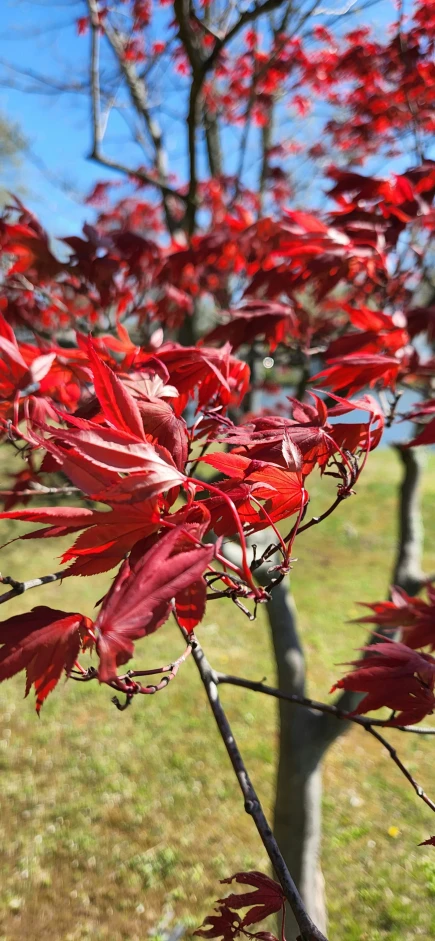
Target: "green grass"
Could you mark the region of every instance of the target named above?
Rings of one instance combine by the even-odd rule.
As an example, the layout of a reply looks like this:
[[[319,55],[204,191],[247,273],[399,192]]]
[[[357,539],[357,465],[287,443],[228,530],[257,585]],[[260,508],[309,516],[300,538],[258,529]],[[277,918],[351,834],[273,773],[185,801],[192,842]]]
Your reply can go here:
[[[1,781],[0,850],[0,941],[81,941],[136,941],[159,936],[165,926],[183,921],[188,929],[198,926],[222,890],[218,880],[242,868],[267,868],[267,860],[241,802],[238,788],[210,715],[193,663],[187,662],[167,691],[137,702],[124,714],[114,710],[108,689],[96,685],[60,684],[36,718],[31,697],[24,701],[22,676],[0,686],[0,759]],[[416,845],[435,831],[435,822],[382,750],[361,729],[354,729],[333,746],[325,763],[323,866],[327,885],[331,941],[410,941],[435,937],[435,849]],[[384,451],[373,455],[356,495],[323,524],[299,539],[292,581],[308,658],[310,694],[323,699],[342,669],[335,664],[350,658],[366,637],[364,627],[347,622],[359,612],[356,602],[381,599],[388,587],[396,537],[395,504],[399,471],[394,454]],[[264,614],[251,624],[228,601],[210,605],[200,636],[212,664],[219,669],[274,682],[274,669]],[[222,696],[246,762],[268,813],[272,804],[277,729],[275,703],[248,691],[224,688]],[[8,603],[3,617],[43,604],[90,614],[108,583],[108,578],[76,579],[38,589]],[[2,551],[1,572],[27,578],[54,570],[61,545],[53,540],[14,542]],[[432,741],[393,733],[389,735],[429,794],[432,788]],[[180,639],[170,623],[138,646],[138,662],[149,667],[169,660],[180,652]],[[426,474],[425,501],[428,570],[435,570],[435,463],[432,457]],[[27,528],[3,523],[3,542]],[[312,478],[311,492],[314,497],[333,483]]]

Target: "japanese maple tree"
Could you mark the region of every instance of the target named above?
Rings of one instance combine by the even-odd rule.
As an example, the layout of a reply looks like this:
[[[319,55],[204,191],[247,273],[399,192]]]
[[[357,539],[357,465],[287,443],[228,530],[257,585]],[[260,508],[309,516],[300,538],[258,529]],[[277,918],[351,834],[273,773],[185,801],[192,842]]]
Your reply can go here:
[[[229,682],[280,699],[282,711],[298,708],[305,739],[316,752],[313,774],[319,774],[323,752],[349,722],[361,725],[383,745],[420,798],[435,807],[379,729],[397,728],[412,734],[435,707],[434,590],[411,551],[413,521],[403,491],[401,552],[389,601],[364,600],[372,614],[360,619],[375,626],[372,639],[333,688],[344,691],[334,704],[306,699],[303,679],[289,674],[279,688],[213,671],[201,646],[201,624],[211,605],[225,597],[252,620],[259,605],[267,606],[277,653],[286,645],[300,657],[300,641],[281,604],[300,534],[345,507],[386,427],[406,419],[420,426],[400,454],[412,476],[420,445],[435,444],[433,288],[430,275],[435,225],[435,162],[429,156],[434,125],[431,90],[434,82],[435,4],[419,2],[396,15],[382,43],[365,24],[336,29],[329,13],[274,0],[243,8],[214,4],[120,2],[109,8],[89,0],[75,26],[89,50],[88,90],[92,106],[92,159],[126,176],[127,194],[114,202],[115,180],[99,183],[88,199],[96,218],[56,250],[35,215],[13,198],[1,218],[0,416],[3,449],[14,447],[24,459],[7,490],[0,518],[35,524],[22,539],[71,538],[59,570],[25,582],[19,572],[1,579],[8,586],[0,602],[47,582],[111,572],[114,579],[93,621],[79,613],[38,606],[0,623],[0,681],[25,670],[25,692],[35,691],[37,712],[61,678],[109,686],[120,710],[182,678],[182,663],[192,654],[243,794],[280,884],[259,872],[237,873],[234,879],[255,889],[221,899],[198,933],[201,937],[274,939],[254,926],[269,914],[289,911],[286,937],[325,941],[325,915],[302,871],[301,850],[280,852],[280,820],[273,837],[220,703],[218,685]],[[167,62],[185,110],[186,176],[168,167],[163,130],[147,97],[158,85],[161,62]],[[142,146],[145,163],[125,164],[109,155],[115,80],[134,117],[136,145]],[[146,638],[173,618],[181,631],[179,659],[152,669],[146,658]],[[319,192],[310,208],[299,208],[295,191],[300,153],[319,170]],[[300,124],[317,101],[328,106],[320,144],[305,140]],[[319,512],[310,497],[313,477],[332,477],[337,489],[330,505]],[[278,129],[285,106],[300,115],[291,144]],[[237,136],[238,167],[230,171],[224,156],[230,124]],[[246,170],[246,155],[254,135],[261,159],[258,180]],[[60,505],[31,505],[45,494],[62,496]],[[284,383],[289,393],[265,408],[266,394],[279,392]],[[374,155],[389,163],[384,173],[372,173]],[[413,392],[414,405],[401,408],[401,392]],[[428,601],[414,596],[424,586]]]

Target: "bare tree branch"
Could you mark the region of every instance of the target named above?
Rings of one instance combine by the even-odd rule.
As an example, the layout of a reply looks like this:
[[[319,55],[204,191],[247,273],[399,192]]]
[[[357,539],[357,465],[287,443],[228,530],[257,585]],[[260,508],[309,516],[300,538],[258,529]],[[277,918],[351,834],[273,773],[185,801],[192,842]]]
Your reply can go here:
[[[289,872],[263,811],[258,797],[250,779],[227,718],[219,698],[217,686],[218,677],[211,667],[206,658],[202,648],[200,644],[191,652],[202,680],[213,713],[244,798],[246,812],[252,816],[258,832],[280,882],[292,911],[299,926],[301,941],[326,941],[325,937],[314,924],[308,915],[301,897]]]
[[[244,11],[236,22],[224,36],[216,37],[214,48],[208,56],[204,58],[199,38],[191,23],[190,8],[189,0],[174,0],[174,9],[178,25],[180,38],[183,44],[192,69],[192,80],[189,99],[189,107],[187,119],[188,133],[189,175],[189,189],[188,193],[185,226],[189,235],[193,234],[196,222],[198,181],[196,144],[198,121],[198,105],[205,79],[216,63],[220,54],[223,50],[247,24],[257,19],[263,15],[283,5],[284,0],[266,0],[261,4],[256,3],[252,8]]]
[[[340,721],[349,722],[359,725],[365,728],[369,726],[374,727],[389,728],[395,731],[425,735],[435,735],[435,728],[429,727],[399,726],[399,725],[391,726],[387,720],[369,718],[365,716],[357,715],[352,716],[337,705],[324,703],[298,694],[289,694],[277,688],[269,686],[262,681],[254,681],[218,672],[214,675],[218,684],[230,684],[268,695],[288,702],[295,705],[299,705],[319,713],[327,714]]]
[[[399,757],[395,748],[374,727],[388,727],[404,732],[418,731],[409,726],[388,726],[388,721],[376,720],[363,716],[355,716],[347,715],[336,707],[317,702],[306,697],[296,695],[286,694],[277,689],[265,685],[261,682],[250,681],[230,675],[219,673],[214,674],[215,685],[226,683],[264,693],[283,700],[334,716],[336,719],[349,721],[362,727],[382,744],[396,765],[412,786],[416,793],[426,804],[435,813],[435,804],[416,781]],[[418,730],[421,734],[435,734],[435,729]]]
[[[22,594],[26,591],[43,585],[64,579],[69,575],[68,571],[63,571],[28,580],[24,582],[20,582],[9,576],[0,576],[0,583],[12,586],[10,591],[3,593],[0,597],[0,605],[16,596]]]
[[[39,486],[19,491],[19,497],[28,496],[39,497],[47,495],[69,495],[72,493],[84,493],[79,488],[74,486],[58,487],[47,487],[40,485]],[[0,497],[11,496],[18,492],[10,488],[9,490],[0,490]]]
[[[396,765],[411,785],[419,798],[421,798],[430,809],[435,812],[435,804],[428,796],[420,785],[416,781],[397,754],[396,750],[380,733],[375,730],[371,724],[366,724],[365,729],[383,745]]]
[[[92,147],[90,158],[102,165],[156,187],[161,191],[163,197],[172,196],[185,202],[186,198],[175,189],[169,185],[165,177],[160,176],[160,167],[157,167],[157,175],[149,173],[140,168],[132,168],[118,161],[106,156],[102,152],[104,133],[101,110],[100,73],[100,25],[98,17],[98,10],[94,0],[88,0],[88,7],[90,15],[91,29],[91,46],[90,69],[91,91],[92,129]],[[171,226],[173,221],[171,216]]]
[[[262,154],[260,176],[259,180],[260,214],[263,210],[267,184],[269,173],[269,154],[273,141],[275,111],[277,100],[277,96],[273,94],[270,104],[267,123],[262,127]],[[273,20],[273,14],[270,15],[271,27],[275,49],[271,60],[276,60],[279,54],[278,50],[283,46],[279,41],[280,35],[285,33],[290,18],[293,11],[293,0],[289,0],[285,8],[283,15],[278,24],[274,27]],[[267,71],[272,63],[267,62]]]
[[[122,38],[116,29],[110,27],[106,20],[101,28],[102,28],[117,60],[121,73],[125,79],[133,106],[138,114],[143,118],[146,128],[154,149],[155,159],[156,178],[160,181],[158,185],[161,190],[167,226],[170,233],[174,233],[179,227],[178,222],[174,219],[167,200],[174,192],[168,182],[168,171],[167,156],[163,141],[163,133],[157,121],[152,115],[149,107],[147,89],[144,78],[138,75],[135,63],[127,59],[124,54],[124,47]],[[94,0],[88,0],[91,6]]]
[[[22,77],[30,79],[38,85],[32,88],[30,87],[25,89],[26,93],[33,91],[39,94],[47,94],[63,92],[64,93],[78,93],[87,94],[88,90],[87,84],[83,81],[60,82],[53,78],[28,68],[20,67],[1,58],[0,59],[0,65]],[[2,81],[1,86],[11,87],[9,83]],[[42,88],[37,86],[46,86],[45,93]]]
[[[218,117],[216,113],[210,111],[204,103],[202,116],[202,120],[205,134],[209,170],[211,177],[220,177],[223,172],[223,164],[220,129]],[[208,32],[211,20],[211,5],[206,5],[204,11],[204,18],[201,25]]]

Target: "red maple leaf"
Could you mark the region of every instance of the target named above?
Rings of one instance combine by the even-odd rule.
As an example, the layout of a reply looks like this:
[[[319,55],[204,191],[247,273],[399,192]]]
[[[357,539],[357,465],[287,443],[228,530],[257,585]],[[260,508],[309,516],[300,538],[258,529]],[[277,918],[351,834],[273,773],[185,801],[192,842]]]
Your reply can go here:
[[[74,561],[66,572],[76,575],[91,575],[107,571],[120,563],[127,553],[137,542],[158,529],[160,525],[160,516],[155,499],[144,503],[137,503],[133,506],[113,507],[108,512],[76,507],[44,507],[19,510],[1,513],[0,518],[14,519],[32,523],[49,523],[46,529],[38,529],[23,535],[21,539],[56,537],[63,537],[83,530],[71,547],[63,553],[62,563]]]
[[[298,335],[299,330],[296,317],[293,308],[276,302],[251,299],[246,301],[245,306],[239,309],[230,311],[230,319],[225,323],[220,324],[207,334],[203,342],[209,344],[225,342],[231,343],[232,348],[236,349],[245,344],[252,343],[256,337],[264,336],[270,350],[274,351],[277,345],[285,340],[287,334]]]
[[[124,380],[118,376],[114,372],[99,356],[91,340],[87,340],[87,348],[92,370],[96,399],[87,405],[86,414],[82,417],[97,419],[100,407],[102,416],[110,426],[142,440],[148,440],[167,449],[172,456],[179,470],[183,470],[187,457],[187,434],[184,420],[176,416],[171,406],[159,396],[145,394],[146,386],[139,375],[136,385],[132,376],[126,376]]]
[[[346,333],[330,344],[325,356],[327,362],[355,352],[376,353],[386,353],[393,355],[409,343],[409,335],[403,327],[405,320],[402,314],[398,325],[395,318],[363,306],[356,309],[346,303],[341,305],[348,315],[351,323],[358,332]]]
[[[418,435],[405,445],[405,447],[413,447],[423,445],[431,445],[435,444],[435,418],[433,418],[423,429]]]
[[[302,403],[290,397],[293,418],[266,415],[251,418],[245,425],[232,428],[220,439],[231,445],[236,445],[235,452],[249,455],[252,459],[286,465],[283,449],[285,440],[291,441],[302,455],[302,472],[306,477],[317,464],[323,470],[331,457],[343,447],[353,451],[364,446],[367,439],[367,423],[358,423],[351,425],[331,424],[328,420],[328,409],[320,397],[310,392],[313,403]],[[372,413],[380,407],[368,397],[363,397],[357,404],[340,399],[341,408],[332,410],[333,415],[348,412],[358,408],[362,408]],[[379,440],[374,435],[373,442]]]
[[[109,424],[118,429],[139,438],[144,439],[144,431],[140,413],[136,401],[113,371],[100,357],[94,347],[91,340],[88,340],[88,353],[92,371],[95,391],[105,417]]]
[[[61,611],[42,606],[38,606],[28,613],[14,616],[0,623],[0,642],[3,646],[0,651],[0,681],[10,678],[25,668],[27,676],[25,696],[27,696],[33,684],[36,694],[36,710],[39,712],[43,702],[58,682],[63,672],[68,675],[72,669],[93,622],[80,614]]]
[[[185,589],[177,593],[175,600],[175,605],[178,621],[187,633],[191,633],[194,629],[201,621],[204,615],[206,606],[206,598],[207,590],[205,581],[202,577],[193,582]]]
[[[386,706],[397,714],[387,724],[392,725],[405,725],[417,723],[427,715],[431,714],[435,707],[434,687],[435,683],[435,658],[429,655],[416,652],[404,644],[392,641],[388,641],[362,648],[368,655],[363,660],[351,661],[355,669],[337,682],[330,690],[343,689],[367,693],[351,715],[363,714]]]
[[[241,932],[240,926],[241,924],[241,917],[230,909],[220,905],[216,913],[208,916],[204,920],[202,926],[193,933],[196,935],[208,939],[216,938],[225,941],[233,941]]]
[[[401,629],[401,638],[406,645],[414,649],[429,646],[432,650],[435,649],[435,588],[429,584],[426,586],[429,602],[421,598],[410,596],[401,588],[395,587],[391,588],[391,601],[384,601],[371,604],[363,604],[374,613],[355,620],[359,623],[373,623],[393,631]]]
[[[220,489],[224,491],[236,505],[240,519],[251,527],[252,531],[266,527],[269,523],[268,517],[274,522],[284,519],[300,511],[309,498],[303,485],[301,473],[292,471],[285,467],[257,460],[232,452],[211,454],[201,460],[233,479],[220,485]],[[234,532],[235,523],[232,519],[227,504],[216,495],[205,501],[211,513],[215,532],[221,534]],[[267,517],[262,513],[260,508],[252,505],[252,498],[263,502]]]
[[[112,428],[107,428],[92,422],[62,413],[62,418],[74,427],[70,429],[57,428],[53,435],[53,428],[42,423],[38,426],[51,435],[47,438],[42,438],[32,429],[29,433],[30,440],[49,451],[75,483],[74,478],[69,472],[70,461],[74,467],[75,455],[71,452],[76,452],[84,461],[89,473],[94,473],[94,469],[111,472],[111,484],[109,484],[110,477],[106,475],[105,489],[94,495],[96,499],[111,502],[111,489],[116,493],[120,473],[140,474],[142,485],[140,500],[148,499],[183,484],[186,478],[176,467],[168,451],[160,446],[156,446],[131,434]]]
[[[275,936],[267,932],[253,932],[246,930],[252,925],[263,920],[270,915],[280,912],[284,918],[285,906],[285,895],[280,885],[262,873],[257,871],[239,872],[229,878],[220,881],[224,884],[229,884],[234,881],[238,883],[253,886],[253,890],[238,894],[234,893],[216,902],[217,913],[206,917],[201,927],[194,932],[195,935],[208,939],[221,938],[225,941],[233,941],[240,933],[249,938],[254,937],[262,941],[276,941]],[[243,917],[239,914],[239,909],[250,909]]]
[[[225,408],[229,405],[239,405],[243,399],[249,384],[249,366],[231,355],[231,347],[227,344],[218,350],[211,347],[183,347],[177,344],[167,343],[160,347],[157,354],[159,359],[167,368],[171,381],[179,392],[179,396],[174,403],[175,410],[180,416],[188,401],[198,394],[197,408],[208,407],[213,403]]]
[[[322,384],[334,390],[346,390],[348,395],[352,395],[367,386],[373,386],[378,383],[384,387],[394,388],[399,372],[402,367],[401,361],[390,356],[374,354],[355,353],[328,361],[327,366],[311,380],[317,382],[321,380]]]
[[[246,927],[267,917],[281,910],[285,904],[285,895],[281,886],[265,874],[256,871],[239,872],[229,878],[222,880],[222,884],[230,884],[235,881],[240,884],[247,884],[255,887],[253,891],[246,892],[239,894],[231,894],[224,899],[218,901],[228,907],[237,909],[249,907],[249,910],[243,918],[242,925]]]
[[[136,561],[133,566],[126,560],[105,599],[95,625],[97,640],[97,651],[100,658],[99,677],[101,682],[109,682],[116,677],[117,668],[127,662],[133,654],[134,641],[156,631],[168,619],[173,603],[172,599],[198,581],[213,558],[215,547],[198,544],[196,539],[189,540],[189,531],[179,526],[159,538],[158,542]]]

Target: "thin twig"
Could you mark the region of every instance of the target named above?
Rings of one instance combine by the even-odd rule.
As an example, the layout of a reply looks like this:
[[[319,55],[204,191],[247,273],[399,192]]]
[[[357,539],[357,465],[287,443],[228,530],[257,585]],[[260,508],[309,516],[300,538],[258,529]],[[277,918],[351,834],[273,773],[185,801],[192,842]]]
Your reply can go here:
[[[37,497],[49,495],[69,495],[72,493],[82,493],[81,489],[75,486],[59,487],[46,487],[41,485],[37,487],[18,491],[13,489],[9,490],[0,490],[0,497],[12,496],[15,495],[19,498],[26,496],[35,496]]]
[[[317,517],[312,517],[308,522],[297,529],[297,536],[309,529],[313,526],[318,524],[331,515],[338,506],[346,497],[342,495],[338,495],[333,503],[324,513]],[[291,530],[289,534],[283,538],[286,543],[293,535],[293,530]]]
[[[91,34],[90,74],[92,121],[92,147],[90,158],[102,165],[158,188],[164,196],[173,196],[184,201],[187,199],[157,174],[149,173],[140,168],[132,168],[118,161],[108,157],[102,153],[103,134],[103,125],[101,113],[100,68],[100,35],[101,25],[99,21],[98,8],[95,0],[88,0],[88,6],[90,18]]]
[[[208,697],[209,702],[220,733],[235,773],[244,798],[245,810],[252,818],[271,862],[284,891],[287,900],[299,927],[301,941],[328,941],[312,921],[305,908],[303,901],[288,869],[262,809],[260,802],[249,776],[226,715],[219,698],[217,685],[219,676],[211,669],[199,642],[192,654]]]
[[[365,729],[378,740],[388,752],[393,761],[414,789],[418,797],[422,799],[431,810],[435,812],[435,804],[426,794],[421,786],[416,781],[397,754],[396,749],[378,732],[373,728],[371,724],[366,724]]]
[[[341,721],[348,721],[361,726],[365,728],[369,726],[374,727],[389,728],[395,731],[424,735],[435,735],[435,727],[418,727],[402,725],[391,725],[388,720],[374,719],[359,715],[352,715],[333,704],[329,704],[296,694],[286,693],[278,688],[272,687],[261,681],[254,681],[228,674],[217,672],[215,675],[217,684],[229,684],[265,694],[324,714],[330,715]]]
[[[50,574],[23,582],[18,581],[9,576],[0,576],[0,583],[6,584],[12,586],[10,591],[3,593],[0,597],[0,605],[16,596],[22,594],[26,591],[46,584],[64,579],[69,575],[68,570]]]
[[[195,648],[197,644],[196,639],[193,634],[186,635],[188,642],[185,650],[181,656],[171,664],[149,671],[129,671],[124,676],[118,677],[110,684],[112,687],[125,693],[126,697],[125,703],[121,704],[117,696],[112,697],[112,703],[121,711],[128,707],[136,694],[152,695],[165,689],[176,676],[180,667]],[[162,679],[159,683],[146,686],[134,682],[133,678],[157,673],[165,673]]]
[[[186,635],[188,642],[184,651],[175,661],[159,667],[146,670],[130,670],[112,680],[108,685],[126,695],[126,701],[122,704],[116,695],[111,700],[120,711],[124,711],[131,703],[136,694],[152,695],[165,689],[176,676],[181,666],[192,652],[197,643],[195,634]],[[73,680],[79,682],[89,682],[100,677],[98,671],[93,665],[86,670],[76,661],[76,669],[71,670],[68,675]],[[143,686],[134,680],[139,677],[158,675],[165,674],[159,683]]]
[[[213,678],[216,685],[226,683],[264,693],[297,705],[304,706],[319,712],[335,716],[339,720],[348,721],[360,726],[382,744],[396,765],[411,785],[417,794],[431,810],[435,812],[435,804],[428,796],[411,774],[399,757],[395,748],[379,733],[375,727],[391,728],[404,732],[418,731],[412,727],[406,726],[390,726],[388,721],[376,720],[363,716],[353,715],[343,712],[332,705],[325,704],[297,694],[287,694],[275,688],[267,686],[261,682],[250,681],[237,677],[220,673],[216,673]],[[421,734],[435,734],[435,729],[418,730]]]

